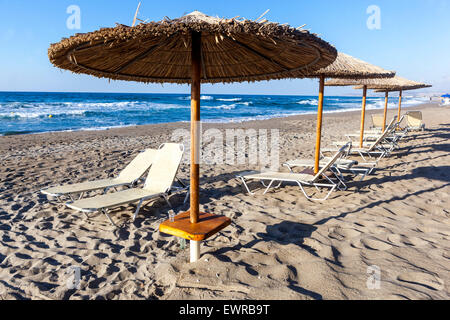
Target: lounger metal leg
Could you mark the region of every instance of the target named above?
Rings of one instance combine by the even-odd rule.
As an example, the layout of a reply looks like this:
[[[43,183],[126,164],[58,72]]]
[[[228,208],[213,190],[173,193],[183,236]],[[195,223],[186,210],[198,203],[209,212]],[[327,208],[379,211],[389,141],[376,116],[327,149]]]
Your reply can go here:
[[[284,163],[283,166],[287,167],[291,173],[294,173],[293,169],[288,163]]]
[[[320,199],[315,199],[313,200],[320,201],[326,201],[335,189],[336,189],[337,185],[333,185],[330,190],[324,198]]]
[[[365,177],[371,173],[373,169],[374,168],[367,168],[369,169],[363,168],[352,168],[351,171],[355,176],[361,176],[360,182],[361,181],[363,181]]]
[[[336,189],[337,185],[335,184],[331,185],[323,184],[314,184],[314,186],[330,187],[331,188],[330,190],[324,198],[314,198],[308,195],[305,190],[301,183],[297,181],[297,183],[299,186],[301,190],[307,199],[311,201],[326,201],[335,189]]]
[[[102,213],[104,213],[112,225],[116,227],[117,229],[118,227],[114,222],[108,213],[107,210],[103,209],[102,208]]]
[[[170,202],[168,197],[165,195],[163,195],[164,200],[165,200],[171,209],[173,208]]]
[[[344,191],[348,189],[347,185],[347,181],[343,175],[341,171],[338,167],[334,167],[334,170],[333,169],[331,170],[334,174],[338,180],[339,181],[338,188],[342,191]],[[340,186],[341,184],[343,187],[342,189]],[[336,171],[335,173],[334,171],[335,169]]]
[[[297,181],[297,183],[299,186],[304,195],[308,200],[312,201],[311,197],[309,196],[308,195],[300,182]]]
[[[359,154],[363,160],[367,162],[367,161],[362,152],[358,151]]]
[[[267,193],[271,187],[275,180],[271,180],[271,181],[267,187],[264,193],[263,194],[263,195],[267,194]]]
[[[253,196],[254,195],[256,194],[252,192],[251,192],[244,177],[240,177],[241,182],[242,180],[243,185],[248,193]]]
[[[143,203],[144,199],[141,199],[139,203],[133,216],[133,221],[135,221],[139,213]]]
[[[187,193],[185,197],[183,205],[184,203],[185,205],[188,201],[190,196],[190,190],[188,187],[187,192]]]

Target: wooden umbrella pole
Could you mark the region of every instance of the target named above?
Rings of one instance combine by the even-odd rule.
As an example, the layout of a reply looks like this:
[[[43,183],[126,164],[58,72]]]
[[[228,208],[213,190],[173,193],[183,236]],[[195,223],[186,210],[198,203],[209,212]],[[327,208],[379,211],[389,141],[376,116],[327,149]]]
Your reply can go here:
[[[400,120],[401,112],[402,96],[402,90],[400,90],[399,93],[399,100],[398,111],[398,115],[397,122],[401,121]]]
[[[366,101],[367,91],[367,87],[365,84],[363,87],[363,94],[362,107],[361,120],[361,124],[360,143],[360,148],[364,147],[363,146],[364,136],[365,118]]]
[[[320,168],[319,163],[320,165],[320,157],[321,143],[322,121],[323,110],[324,92],[325,77],[321,75],[320,79],[319,88],[318,108],[317,125],[316,140],[315,161],[314,173],[316,174],[319,172]]]
[[[383,123],[382,132],[384,132],[386,128],[387,115],[388,103],[389,94],[387,90],[385,93],[385,101],[384,114],[384,118]]]
[[[200,147],[199,145],[200,141],[199,137],[200,133],[200,105],[201,83],[201,33],[197,32],[192,32],[192,66],[191,103],[191,170],[190,193],[190,222],[195,225],[199,220],[199,181]],[[195,241],[191,241],[191,262],[196,262],[200,257],[200,242]]]

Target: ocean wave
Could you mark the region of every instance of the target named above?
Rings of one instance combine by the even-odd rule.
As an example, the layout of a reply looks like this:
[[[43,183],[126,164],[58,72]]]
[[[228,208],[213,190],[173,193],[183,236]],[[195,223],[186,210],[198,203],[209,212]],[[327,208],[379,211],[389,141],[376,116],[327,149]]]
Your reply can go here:
[[[136,124],[140,125],[189,120],[190,103],[181,100],[189,100],[191,96],[175,95],[157,95],[131,96],[125,95],[115,101],[114,97],[102,94],[69,94],[65,96],[49,94],[25,96],[21,94],[15,95],[7,92],[6,97],[0,101],[0,132],[8,134],[33,133],[47,132],[51,130],[58,131],[73,130],[103,130]],[[317,114],[318,99],[313,96],[286,97],[282,96],[216,96],[202,95],[202,118],[207,122],[239,122],[280,118],[304,114]],[[331,113],[353,111],[361,111],[361,97],[325,97],[325,113]],[[367,109],[384,109],[384,97],[367,97]],[[402,104],[408,107],[426,102],[429,99],[412,96],[404,96]],[[388,108],[392,109],[397,108],[399,98],[392,96],[389,100]],[[55,118],[53,122],[49,119],[49,115]]]
[[[310,99],[306,100],[301,100],[295,103],[302,105],[316,105],[318,104],[318,100],[316,99]]]
[[[242,98],[231,98],[227,99],[223,98],[219,98],[218,100],[217,98],[217,101],[232,102],[237,102],[242,101]]]
[[[139,101],[121,101],[117,102],[64,102],[63,104],[68,107],[78,107],[97,108],[122,108],[134,106],[141,106],[145,105],[141,102]]]
[[[199,99],[204,100],[208,100],[206,101],[214,100],[215,98],[211,96],[201,96],[201,98]],[[187,96],[183,97],[179,97],[178,99],[181,100],[191,100],[191,96]]]
[[[45,117],[55,117],[64,116],[85,115],[87,111],[88,110],[73,110],[73,111],[51,112],[16,112],[4,113],[0,113],[0,118],[7,119],[19,119],[17,118],[29,119]]]
[[[236,108],[236,104],[231,104],[233,105],[227,105],[211,106],[201,106],[201,108],[213,110],[213,109],[222,110],[231,110]]]

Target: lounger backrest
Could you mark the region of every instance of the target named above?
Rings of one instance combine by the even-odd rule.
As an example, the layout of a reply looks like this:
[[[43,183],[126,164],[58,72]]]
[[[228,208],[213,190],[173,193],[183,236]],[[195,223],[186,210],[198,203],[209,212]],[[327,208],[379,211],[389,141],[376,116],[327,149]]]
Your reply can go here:
[[[372,119],[373,127],[376,128],[382,128],[384,124],[383,121],[384,121],[384,117],[379,115],[372,115]]]
[[[394,125],[395,126],[396,126],[397,116],[394,116],[390,123],[389,124],[386,128],[386,131],[391,131]]]
[[[149,149],[142,152],[135,157],[133,161],[130,162],[128,166],[125,167],[119,175],[118,178],[120,180],[126,181],[131,183],[139,179],[150,167],[158,151],[154,149]]]
[[[397,117],[394,117],[394,118],[389,126],[379,137],[368,149],[367,151],[370,152],[374,150],[379,144],[383,142],[386,137],[397,127],[397,123],[394,124],[395,121]]]
[[[158,150],[148,174],[144,189],[157,193],[164,193],[170,190],[178,170],[179,169],[184,151],[184,146],[181,144],[166,143]]]
[[[407,122],[408,126],[413,127],[420,127],[422,124],[422,113],[419,111],[409,111],[407,115]]]
[[[314,182],[320,179],[320,178],[326,171],[330,169],[331,166],[339,159],[340,159],[351,146],[351,142],[349,142],[349,143],[342,147],[330,160],[327,164],[320,169],[320,170],[315,176],[313,180],[313,182]]]

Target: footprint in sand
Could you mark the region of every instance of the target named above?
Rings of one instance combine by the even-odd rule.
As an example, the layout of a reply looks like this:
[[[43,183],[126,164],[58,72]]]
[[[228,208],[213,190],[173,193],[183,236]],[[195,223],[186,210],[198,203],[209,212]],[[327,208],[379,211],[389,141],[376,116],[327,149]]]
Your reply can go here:
[[[387,239],[392,244],[401,247],[409,246],[412,247],[422,247],[427,246],[428,242],[420,238],[412,236],[408,236],[395,234],[390,234]]]
[[[403,242],[405,245],[417,247],[422,247],[426,246],[428,242],[422,239],[415,237],[406,236],[402,237]]]
[[[438,277],[432,274],[425,273],[419,272],[409,272],[401,274],[396,278],[400,281],[415,284],[434,290],[438,291],[443,289],[444,287],[444,282]]]
[[[446,259],[450,259],[450,253],[448,250],[437,248],[433,248],[435,249],[431,249],[427,250],[427,256],[431,258],[432,259],[440,259],[440,261],[442,261],[442,257]],[[444,261],[445,263],[445,260]]]
[[[356,237],[362,234],[358,231],[354,229],[350,228],[345,228],[337,226],[338,227],[333,227],[329,229],[329,233],[328,235],[329,237],[337,240],[342,240],[340,241],[351,239]]]
[[[390,244],[401,247],[404,246],[402,242],[402,237],[400,235],[396,234],[392,234],[388,235],[387,239]]]
[[[364,238],[360,240],[360,242],[364,247],[368,249],[380,251],[384,251],[388,250],[393,247],[388,243],[380,240],[376,238]]]

